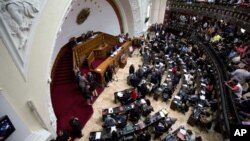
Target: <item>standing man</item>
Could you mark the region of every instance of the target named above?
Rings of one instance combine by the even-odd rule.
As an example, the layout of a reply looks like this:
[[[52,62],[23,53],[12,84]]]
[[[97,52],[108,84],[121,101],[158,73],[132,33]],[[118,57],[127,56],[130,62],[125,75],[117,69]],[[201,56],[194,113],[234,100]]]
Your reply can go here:
[[[75,136],[79,138],[81,138],[83,136],[81,130],[81,125],[79,119],[76,117],[72,117],[70,121],[69,122],[70,125],[72,129],[72,131],[74,135]]]

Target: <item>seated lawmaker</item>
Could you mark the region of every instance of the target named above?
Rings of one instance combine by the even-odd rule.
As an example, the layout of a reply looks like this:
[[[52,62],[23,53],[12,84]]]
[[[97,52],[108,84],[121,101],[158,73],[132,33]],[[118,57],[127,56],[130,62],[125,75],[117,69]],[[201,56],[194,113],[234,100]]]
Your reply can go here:
[[[154,138],[155,139],[161,136],[166,130],[165,125],[164,127],[164,123],[163,125],[160,121],[155,127],[154,130],[155,135]]]
[[[241,120],[243,125],[250,125],[250,113],[248,112],[249,113],[241,111],[239,113],[240,120]]]
[[[211,127],[213,118],[211,113],[207,112],[203,115],[202,114],[200,118],[201,126],[202,126],[208,129],[212,128]]]
[[[74,135],[75,136],[79,138],[81,138],[83,136],[81,131],[82,127],[81,129],[81,124],[78,118],[76,117],[72,117],[70,121],[69,122],[70,125],[72,129],[72,131]]]
[[[131,99],[134,101],[138,99],[139,97],[138,93],[137,88],[134,88],[131,92]]]
[[[186,137],[186,141],[195,141],[196,139],[195,132],[192,131],[188,129],[187,132],[185,139]]]
[[[242,86],[238,81],[239,80],[231,80],[227,82],[225,82],[225,85],[229,87],[233,92],[235,95],[235,97],[236,95],[239,100],[242,96],[243,89]]]
[[[137,122],[140,118],[141,114],[140,110],[138,106],[134,106],[136,107],[130,111],[130,120],[133,122]]]
[[[105,120],[103,126],[105,128],[111,128],[111,127],[116,125],[116,120],[109,115],[108,115]]]
[[[123,50],[122,54],[120,58],[120,62],[122,63],[125,63],[127,58],[126,56],[126,52]]]
[[[119,116],[115,119],[117,119],[117,127],[120,128],[124,128],[127,124],[127,119],[123,116]]]
[[[57,135],[56,141],[70,141],[71,139],[71,138],[66,130],[59,130],[58,133],[58,137]]]
[[[139,134],[137,137],[137,141],[151,141],[151,136],[149,132],[147,131],[143,131],[140,133]]]

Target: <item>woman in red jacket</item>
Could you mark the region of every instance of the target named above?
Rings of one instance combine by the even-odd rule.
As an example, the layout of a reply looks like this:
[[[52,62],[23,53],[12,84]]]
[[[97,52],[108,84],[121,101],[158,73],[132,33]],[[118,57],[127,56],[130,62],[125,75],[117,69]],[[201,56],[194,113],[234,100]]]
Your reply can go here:
[[[131,98],[133,101],[137,100],[138,96],[138,93],[137,88],[134,88],[131,92]]]

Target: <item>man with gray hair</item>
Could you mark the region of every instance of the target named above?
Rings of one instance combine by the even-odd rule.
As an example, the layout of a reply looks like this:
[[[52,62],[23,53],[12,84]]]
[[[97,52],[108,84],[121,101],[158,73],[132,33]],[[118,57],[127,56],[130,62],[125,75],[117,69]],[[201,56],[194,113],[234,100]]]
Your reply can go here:
[[[239,83],[244,84],[248,78],[249,80],[250,78],[250,72],[244,69],[237,69],[229,74],[231,75],[231,80],[234,79],[239,81]]]

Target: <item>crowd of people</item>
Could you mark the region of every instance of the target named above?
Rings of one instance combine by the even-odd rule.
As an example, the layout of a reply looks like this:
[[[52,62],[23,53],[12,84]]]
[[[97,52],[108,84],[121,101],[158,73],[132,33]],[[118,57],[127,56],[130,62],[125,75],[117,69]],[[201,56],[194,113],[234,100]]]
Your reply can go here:
[[[81,124],[78,118],[76,117],[71,117],[70,121],[69,119],[69,124],[71,128],[70,130],[62,129],[58,130],[58,135],[56,139],[56,141],[70,141],[72,140],[71,136],[74,137],[81,138],[83,135],[81,129],[82,129]]]
[[[204,3],[215,4],[232,5],[235,5],[249,7],[250,5],[250,1],[248,0],[176,0],[180,2],[185,2],[189,4],[196,3],[202,3],[200,2]]]
[[[207,45],[212,48],[219,57],[225,68],[229,77],[229,80],[225,80],[225,85],[231,90],[233,94],[234,100],[236,104],[239,116],[242,124],[249,124],[249,116],[247,116],[249,112],[250,101],[249,97],[250,93],[249,87],[250,79],[250,59],[249,38],[250,40],[249,32],[240,26],[234,25],[227,21],[222,19],[211,19],[207,17],[200,17],[196,16],[196,17],[178,14],[172,14],[172,21],[168,25],[170,26],[180,24],[184,26],[186,25],[187,29],[195,29],[196,31],[190,34],[194,35],[198,35],[203,42]]]
[[[93,99],[94,97],[98,97],[98,94],[96,90],[97,84],[97,82],[95,76],[91,73],[93,72],[88,72],[88,74],[83,74],[77,66],[75,66],[73,70],[75,75],[75,78],[78,84],[83,96],[87,101],[88,105],[92,105]]]

